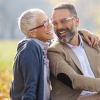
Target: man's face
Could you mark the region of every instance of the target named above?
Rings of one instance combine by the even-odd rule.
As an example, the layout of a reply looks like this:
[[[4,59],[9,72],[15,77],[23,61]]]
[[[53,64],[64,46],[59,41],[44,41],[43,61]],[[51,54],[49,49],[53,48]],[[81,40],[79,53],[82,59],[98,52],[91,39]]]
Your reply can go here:
[[[69,42],[73,39],[73,38],[76,32],[76,29],[77,25],[75,21],[76,18],[75,17],[70,15],[70,13],[68,9],[62,9],[58,10],[54,10],[52,15],[52,19],[53,23],[52,21],[54,28],[54,30],[56,34],[61,42],[66,42],[64,43]]]

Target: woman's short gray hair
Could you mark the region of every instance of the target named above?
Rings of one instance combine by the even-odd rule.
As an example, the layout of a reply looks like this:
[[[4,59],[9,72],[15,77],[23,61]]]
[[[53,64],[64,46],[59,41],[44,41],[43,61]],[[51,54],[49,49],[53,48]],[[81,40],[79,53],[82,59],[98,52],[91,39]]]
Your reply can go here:
[[[75,16],[76,18],[77,14],[75,7],[71,4],[64,2],[62,2],[58,4],[52,9],[55,10],[64,9],[68,9],[70,11],[71,15],[71,16]]]
[[[40,9],[30,9],[22,13],[20,17],[18,19],[18,24],[19,28],[25,35],[26,37],[28,32],[28,31],[33,28],[37,26],[37,22],[39,17],[43,14],[45,14],[45,12]]]

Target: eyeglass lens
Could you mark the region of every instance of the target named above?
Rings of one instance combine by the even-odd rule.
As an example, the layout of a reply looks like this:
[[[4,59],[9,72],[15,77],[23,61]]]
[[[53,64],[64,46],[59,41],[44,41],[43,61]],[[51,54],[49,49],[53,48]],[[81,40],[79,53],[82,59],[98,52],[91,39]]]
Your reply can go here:
[[[57,26],[60,21],[61,24],[63,25],[67,24],[69,20],[73,18],[73,17],[70,18],[66,19],[68,18],[64,18],[58,21],[58,22],[56,21],[54,21],[52,22],[53,26]]]

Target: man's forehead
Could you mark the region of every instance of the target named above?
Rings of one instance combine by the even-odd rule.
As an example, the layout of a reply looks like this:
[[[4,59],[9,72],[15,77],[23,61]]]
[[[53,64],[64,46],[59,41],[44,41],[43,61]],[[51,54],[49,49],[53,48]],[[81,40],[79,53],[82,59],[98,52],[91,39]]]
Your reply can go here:
[[[58,9],[60,10],[56,9],[58,10],[54,10],[52,14],[52,18],[53,20],[57,20],[65,18],[70,17],[70,13],[68,9]]]

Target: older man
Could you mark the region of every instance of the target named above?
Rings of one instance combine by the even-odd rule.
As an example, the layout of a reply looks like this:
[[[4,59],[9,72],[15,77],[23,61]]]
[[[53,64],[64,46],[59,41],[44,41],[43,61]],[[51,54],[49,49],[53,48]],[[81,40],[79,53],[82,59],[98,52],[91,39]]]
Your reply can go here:
[[[54,30],[56,34],[58,37],[49,48],[48,51],[48,57],[50,62],[51,76],[52,89],[51,94],[51,100],[100,100],[100,57],[100,43],[96,46],[93,48],[92,48],[85,42],[83,37],[81,37],[78,33],[79,19],[76,11],[73,5],[62,2],[64,3],[59,3],[59,4],[55,6],[52,15],[52,21],[54,28]]]

